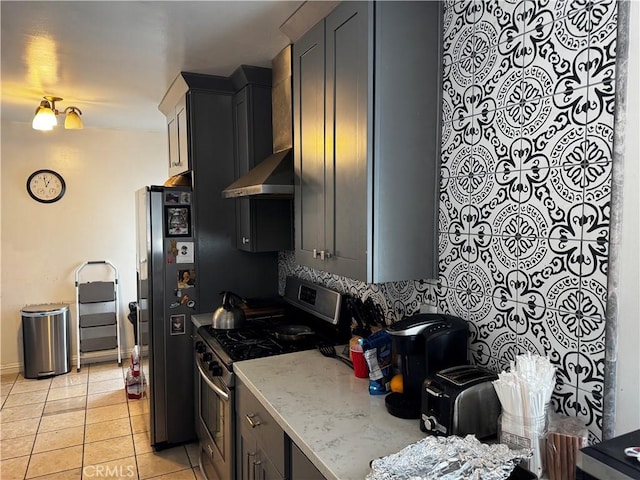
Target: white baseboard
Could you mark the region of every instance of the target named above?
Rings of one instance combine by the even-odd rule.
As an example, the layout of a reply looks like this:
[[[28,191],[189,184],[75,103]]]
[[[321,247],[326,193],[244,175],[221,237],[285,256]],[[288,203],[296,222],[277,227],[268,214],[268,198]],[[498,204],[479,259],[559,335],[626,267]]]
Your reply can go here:
[[[9,364],[0,366],[0,374],[4,375],[5,374],[12,374],[19,373],[24,371],[23,364],[17,363],[13,363],[15,364]]]
[[[102,352],[93,352],[84,354],[81,359],[81,367],[94,363],[109,362],[117,362],[117,353],[114,351]],[[12,364],[8,364],[0,365],[0,374],[15,374],[24,372],[24,363],[14,363]],[[129,361],[133,349],[122,349],[122,356],[121,360],[123,365],[129,365],[130,359]],[[73,354],[71,361],[71,371],[77,369],[77,356]]]

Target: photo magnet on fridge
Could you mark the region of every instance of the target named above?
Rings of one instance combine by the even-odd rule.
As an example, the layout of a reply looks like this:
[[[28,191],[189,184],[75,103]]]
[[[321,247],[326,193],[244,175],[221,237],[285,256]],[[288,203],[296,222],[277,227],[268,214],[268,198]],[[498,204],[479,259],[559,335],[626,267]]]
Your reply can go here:
[[[186,317],[183,313],[179,315],[171,315],[170,320],[170,335],[180,335],[186,333]]]
[[[177,289],[184,289],[189,288],[195,286],[196,277],[195,270],[191,269],[178,269],[178,278]]]
[[[177,242],[176,249],[177,249],[176,258],[176,263],[194,263],[194,242]]]
[[[165,206],[165,221],[166,237],[187,237],[191,235],[190,226],[190,208],[187,206],[174,207],[170,206]]]

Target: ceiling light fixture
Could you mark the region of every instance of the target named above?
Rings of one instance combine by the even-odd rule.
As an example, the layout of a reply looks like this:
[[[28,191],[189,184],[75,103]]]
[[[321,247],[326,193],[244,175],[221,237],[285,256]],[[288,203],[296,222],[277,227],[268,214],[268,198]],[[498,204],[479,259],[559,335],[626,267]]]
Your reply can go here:
[[[56,109],[55,103],[63,100],[62,98],[53,96],[44,96],[39,106],[36,110],[32,125],[32,129],[48,131],[53,129],[57,124],[56,116],[62,113],[66,114],[64,125],[64,129],[83,129],[83,124],[80,116],[82,113],[78,107],[72,106],[67,107],[61,112]]]

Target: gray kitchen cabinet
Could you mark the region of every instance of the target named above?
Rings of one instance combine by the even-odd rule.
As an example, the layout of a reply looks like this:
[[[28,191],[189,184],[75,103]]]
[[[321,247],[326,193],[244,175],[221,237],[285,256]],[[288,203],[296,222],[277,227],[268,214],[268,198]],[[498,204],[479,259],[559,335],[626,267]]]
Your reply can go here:
[[[167,123],[169,158],[168,173],[170,177],[192,171],[194,164],[194,155],[206,155],[206,150],[203,146],[209,141],[193,134],[196,129],[207,129],[207,120],[210,115],[207,111],[211,96],[222,92],[227,95],[230,84],[228,79],[221,77],[181,72],[171,85],[158,107],[166,117]]]
[[[324,476],[304,454],[294,442],[291,442],[291,473],[289,478],[293,479],[316,480],[327,480]]]
[[[220,192],[234,180],[234,129],[232,120],[234,87],[229,77],[223,77],[182,72],[177,77],[168,90],[158,108],[168,117],[183,101],[186,107],[186,133],[189,170],[185,177],[190,177],[192,192],[191,216],[194,232],[194,242],[197,304],[194,313],[213,311],[220,305],[220,297],[214,293],[224,290],[237,291],[245,295],[255,297],[277,295],[278,257],[277,252],[249,255],[235,248],[230,239],[235,235],[235,203],[222,197]],[[219,275],[221,271],[244,272],[232,277]]]
[[[435,277],[437,272],[437,227],[441,73],[440,2],[343,2],[299,40],[293,46],[295,201],[295,238],[296,260],[300,264],[370,283]]]
[[[169,153],[169,163],[168,168],[169,176],[180,174],[188,171],[188,155],[181,156],[186,148],[187,141],[186,136],[186,129],[180,128],[186,125],[186,99],[183,97],[178,105],[168,113],[167,118],[168,139]]]
[[[188,153],[187,122],[187,118],[186,95],[179,99],[178,104],[167,112],[168,143],[169,149],[169,163],[168,167],[169,177],[187,172],[190,168]]]
[[[231,79],[237,91],[233,99],[234,142],[235,158],[235,180],[241,177],[272,153],[272,130],[271,69],[243,65],[232,74]],[[236,214],[236,232],[234,240],[236,248],[249,252],[271,252],[291,249],[293,244],[292,225],[293,208],[291,199],[257,199],[240,198],[226,201],[235,202]]]
[[[255,479],[268,480],[285,479],[285,435],[282,429],[257,399],[242,382],[238,380],[236,391],[236,416],[237,434],[236,439],[237,451],[236,478],[243,480]]]
[[[318,257],[318,251],[324,248],[325,238],[324,232],[325,224],[325,186],[324,171],[325,167],[324,148],[324,54],[324,21],[321,21],[293,45],[293,64],[294,139],[295,189],[294,197],[295,209],[295,239],[296,261],[300,264],[322,269],[324,260]]]

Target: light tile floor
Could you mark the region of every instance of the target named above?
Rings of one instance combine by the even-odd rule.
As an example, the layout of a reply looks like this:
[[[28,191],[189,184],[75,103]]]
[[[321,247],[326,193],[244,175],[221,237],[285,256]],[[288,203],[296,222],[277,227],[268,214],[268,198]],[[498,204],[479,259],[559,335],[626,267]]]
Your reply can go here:
[[[119,368],[115,362],[84,365],[78,374],[75,367],[67,374],[39,380],[26,379],[20,374],[0,375],[0,476],[1,480],[46,479],[74,480],[103,478],[132,480],[161,479],[203,479],[198,467],[198,451],[196,443],[155,452],[151,448],[142,410],[143,400],[127,399],[124,387],[124,379],[128,365]]]

